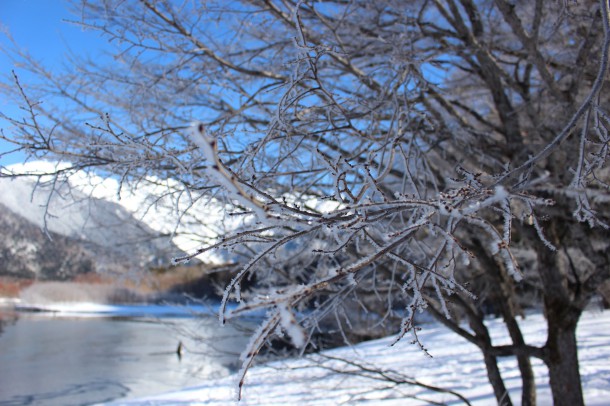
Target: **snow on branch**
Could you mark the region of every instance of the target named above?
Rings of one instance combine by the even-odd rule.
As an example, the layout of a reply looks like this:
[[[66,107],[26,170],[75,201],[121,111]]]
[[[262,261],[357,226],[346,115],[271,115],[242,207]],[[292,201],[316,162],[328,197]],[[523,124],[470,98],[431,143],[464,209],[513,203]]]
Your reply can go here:
[[[610,118],[607,85],[610,44],[609,2],[600,0],[598,8],[571,1],[578,13],[565,12],[538,0],[534,14],[530,2],[448,2],[402,2],[398,1],[317,3],[268,0],[202,8],[192,3],[117,2],[112,14],[93,2],[82,2],[82,25],[96,29],[119,46],[114,64],[81,60],[73,70],[56,75],[23,52],[17,59],[40,83],[27,87],[16,72],[4,88],[23,110],[23,117],[1,117],[11,125],[0,133],[14,151],[27,151],[30,158],[62,162],[43,178],[57,190],[71,173],[85,169],[118,181],[118,197],[151,182],[160,187],[151,192],[144,213],[169,200],[174,205],[175,229],[192,225],[216,228],[214,234],[195,230],[198,245],[173,259],[176,264],[213,253],[230,267],[219,316],[221,322],[253,312],[267,313],[244,354],[239,386],[262,346],[275,335],[285,335],[301,352],[314,343],[310,335],[335,323],[346,343],[355,318],[373,315],[399,339],[409,334],[418,345],[416,316],[433,302],[436,313],[452,318],[452,294],[477,305],[477,277],[505,271],[515,283],[536,273],[519,254],[541,246],[559,252],[585,243],[576,238],[557,239],[557,230],[578,231],[581,224],[595,230],[608,229]],[[218,21],[222,21],[231,35],[218,36]],[[25,175],[2,168],[1,177]],[[540,250],[530,255],[543,260]]]

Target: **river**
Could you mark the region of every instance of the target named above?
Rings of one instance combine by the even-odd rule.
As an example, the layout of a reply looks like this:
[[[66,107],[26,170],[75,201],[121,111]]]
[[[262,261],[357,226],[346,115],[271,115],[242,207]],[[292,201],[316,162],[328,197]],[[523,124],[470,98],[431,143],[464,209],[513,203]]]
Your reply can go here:
[[[0,405],[87,405],[156,394],[196,385],[204,380],[227,375],[237,367],[239,354],[248,339],[244,333],[229,326],[221,327],[215,317],[148,318],[144,317],[57,317],[47,313],[18,312],[0,308]],[[183,345],[182,356],[178,356],[176,349],[181,341]]]

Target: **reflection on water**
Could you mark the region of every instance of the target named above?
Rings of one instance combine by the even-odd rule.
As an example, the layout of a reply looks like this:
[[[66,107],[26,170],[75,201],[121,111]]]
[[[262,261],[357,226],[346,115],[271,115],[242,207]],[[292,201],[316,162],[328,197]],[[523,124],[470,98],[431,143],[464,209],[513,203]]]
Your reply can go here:
[[[3,309],[0,304],[0,336],[4,332],[5,326],[11,325],[15,323],[18,318],[18,313],[9,309]]]
[[[196,385],[207,379],[229,374],[231,366],[236,365],[239,352],[247,339],[244,334],[231,327],[220,327],[216,318],[190,318],[153,320],[117,318],[55,318],[50,315],[8,312],[0,309],[0,405],[84,405],[126,398],[146,396]],[[176,351],[179,342],[183,342],[183,356],[178,358]]]

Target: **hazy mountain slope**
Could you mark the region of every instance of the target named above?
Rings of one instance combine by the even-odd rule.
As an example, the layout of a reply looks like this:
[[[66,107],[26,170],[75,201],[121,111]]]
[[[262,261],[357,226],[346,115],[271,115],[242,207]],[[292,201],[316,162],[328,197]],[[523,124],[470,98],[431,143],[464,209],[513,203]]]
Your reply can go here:
[[[0,241],[0,276],[11,276],[15,277],[59,280],[68,279],[80,273],[86,273],[96,270],[94,253],[85,248],[82,242],[77,240],[54,233],[50,233],[52,240],[42,232],[40,228],[22,217],[12,212],[5,206],[0,203],[0,233],[2,237]],[[121,264],[112,264],[117,267]]]
[[[216,199],[214,194],[199,194],[186,191],[184,185],[171,179],[147,178],[138,179],[137,184],[122,184],[115,177],[106,177],[83,171],[72,171],[69,164],[46,161],[32,161],[22,164],[15,164],[5,168],[3,172],[30,176],[13,178],[0,178],[0,201],[12,210],[42,226],[46,218],[48,229],[64,235],[80,237],[101,244],[106,244],[110,237],[118,235],[122,241],[143,241],[150,235],[166,235],[150,245],[164,262],[185,252],[191,252],[203,246],[215,243],[218,236],[235,230],[252,220],[252,216],[227,215],[224,203]],[[69,181],[55,187],[58,191],[53,197],[45,216],[48,192],[53,180],[51,173],[64,170],[70,171]],[[224,263],[232,259],[231,253],[214,251],[198,256],[199,260],[210,263]],[[45,184],[34,184],[38,174]],[[103,229],[97,226],[102,223]]]
[[[120,271],[132,268],[140,268],[168,264],[172,257],[182,252],[166,237],[159,237],[158,233],[133,217],[130,212],[117,203],[89,197],[68,185],[60,186],[52,199],[48,200],[48,189],[27,178],[8,179],[0,177],[0,226],[4,240],[0,244],[1,256],[0,272],[6,274],[33,275],[53,275],[61,279],[60,274],[71,275],[79,271],[75,268]],[[49,236],[44,233],[45,225]]]

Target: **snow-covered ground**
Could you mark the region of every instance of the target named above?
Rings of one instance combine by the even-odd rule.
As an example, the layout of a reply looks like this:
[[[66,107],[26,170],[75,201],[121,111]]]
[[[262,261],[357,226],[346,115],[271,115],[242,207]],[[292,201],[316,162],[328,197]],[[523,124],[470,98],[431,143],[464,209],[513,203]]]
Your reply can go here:
[[[420,405],[438,402],[455,405],[466,403],[454,394],[438,392],[429,388],[406,383],[400,384],[381,379],[379,373],[365,371],[366,368],[378,369],[397,381],[412,381],[457,392],[474,405],[491,405],[496,403],[486,377],[486,373],[480,352],[475,346],[435,324],[425,325],[419,336],[433,358],[427,356],[407,339],[391,347],[392,337],[328,351],[321,355],[314,355],[254,367],[248,373],[240,405],[349,405],[354,404],[387,405]],[[579,355],[586,405],[610,405],[610,311],[591,311],[584,314],[578,326]],[[237,384],[235,375],[221,379],[203,382],[201,386],[147,398],[120,402],[113,405],[235,405]],[[541,314],[531,314],[521,324],[528,343],[541,345],[546,339],[546,322]],[[501,360],[502,373],[515,404],[520,403],[520,380],[515,358]],[[540,405],[552,405],[547,369],[540,360],[532,359],[538,387],[538,401]],[[500,320],[488,320],[495,344],[507,343],[507,335]]]

